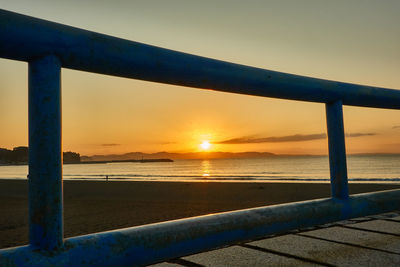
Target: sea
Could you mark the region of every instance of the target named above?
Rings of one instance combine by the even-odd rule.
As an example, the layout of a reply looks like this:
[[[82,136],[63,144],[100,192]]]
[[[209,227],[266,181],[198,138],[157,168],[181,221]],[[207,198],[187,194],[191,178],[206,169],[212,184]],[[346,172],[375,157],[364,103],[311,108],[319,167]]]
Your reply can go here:
[[[319,182],[324,183],[329,181],[329,161],[327,156],[280,156],[276,157],[237,159],[211,159],[203,160],[195,159],[177,160],[173,162],[131,163],[127,162],[121,163],[79,164],[65,164],[63,168],[63,180],[100,180],[105,181],[108,176],[108,181],[174,181],[221,182]],[[349,155],[347,161],[349,182],[374,183],[400,183],[400,155]],[[17,166],[0,166],[0,179],[27,179],[28,166],[24,165]]]

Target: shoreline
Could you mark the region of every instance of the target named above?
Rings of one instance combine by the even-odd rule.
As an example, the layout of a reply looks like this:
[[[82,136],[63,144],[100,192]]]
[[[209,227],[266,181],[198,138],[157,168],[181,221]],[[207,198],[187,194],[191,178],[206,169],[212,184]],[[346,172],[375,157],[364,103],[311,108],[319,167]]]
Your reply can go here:
[[[138,181],[120,181],[116,182],[71,180],[64,180],[64,227],[65,237],[68,237],[109,230],[208,214],[213,213],[299,201],[328,197],[330,196],[330,183],[305,183],[281,182],[277,183],[269,182],[258,183],[246,182],[196,182]],[[11,180],[0,179],[0,240],[0,248],[22,245],[28,243],[28,184],[26,179],[19,179]],[[350,183],[349,188],[351,194],[400,188],[398,184],[384,184]]]
[[[288,180],[280,179],[245,179],[247,178],[240,179],[236,179],[220,178],[222,179],[215,178],[205,179],[207,178],[199,179],[181,179],[184,177],[179,177],[179,179],[174,180],[172,179],[168,180],[152,179],[147,177],[143,178],[110,178],[106,179],[106,175],[102,178],[63,178],[63,182],[107,182],[111,183],[124,182],[129,182],[164,183],[231,183],[247,184],[245,183],[264,184],[262,183],[269,184],[273,183],[284,184],[330,184],[330,179],[301,179],[303,178],[295,179],[286,179]],[[348,181],[350,185],[364,184],[391,185],[398,185],[400,188],[400,178],[393,178],[395,179],[387,178],[354,178],[357,180],[351,180],[351,177]],[[28,181],[27,177],[21,178],[10,178],[0,178],[0,181]]]

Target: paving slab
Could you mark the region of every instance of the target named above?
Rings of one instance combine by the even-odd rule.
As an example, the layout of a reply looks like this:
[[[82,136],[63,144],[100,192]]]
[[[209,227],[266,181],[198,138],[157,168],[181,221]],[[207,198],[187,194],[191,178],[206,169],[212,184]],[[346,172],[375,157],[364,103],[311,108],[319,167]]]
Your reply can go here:
[[[314,260],[320,262],[338,266],[354,266],[358,265],[363,266],[400,266],[400,255],[368,249],[361,248],[349,245],[345,245],[332,242],[295,235],[287,235],[278,237],[256,241],[249,243],[251,245],[282,252],[289,254]]]
[[[295,259],[269,253],[252,249],[242,247],[238,246],[233,246],[225,248],[193,255],[182,258],[184,259],[201,265],[208,266],[319,266],[314,264],[302,261]]]
[[[155,267],[182,267],[182,265],[173,263],[163,262],[161,263],[156,264],[152,265],[150,265],[148,266]]]
[[[354,221],[348,220],[343,220],[345,221],[339,221],[332,224],[334,225],[343,225],[354,224]]]
[[[371,219],[372,218],[362,217],[357,217],[359,218],[354,218],[350,219],[350,221],[355,222],[359,222],[370,221]]]
[[[335,241],[348,243],[366,247],[376,249],[384,250],[389,252],[398,253],[400,254],[400,239],[399,237],[387,235],[359,230],[350,229],[341,227],[332,227],[329,228],[317,230],[301,233],[301,234],[330,240]]]
[[[397,212],[389,212],[391,213],[387,213],[383,214],[388,218],[397,217],[399,216],[399,213]]]
[[[400,235],[400,223],[398,222],[389,221],[381,220],[372,220],[374,221],[363,222],[350,225],[351,227],[355,227],[374,231],[378,231],[387,233],[396,234]]]
[[[384,219],[388,217],[387,215],[383,214],[379,214],[377,215],[373,215],[367,216],[367,218],[376,219]]]

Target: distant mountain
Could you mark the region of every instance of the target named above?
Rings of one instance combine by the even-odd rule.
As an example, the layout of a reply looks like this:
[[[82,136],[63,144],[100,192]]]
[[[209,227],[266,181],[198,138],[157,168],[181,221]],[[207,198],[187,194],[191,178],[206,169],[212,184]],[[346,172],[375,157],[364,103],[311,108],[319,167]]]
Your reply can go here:
[[[86,156],[81,156],[81,161],[99,161],[122,160],[152,159],[168,158],[169,159],[209,159],[232,158],[250,158],[271,157],[278,155],[268,152],[241,152],[237,153],[227,152],[203,152],[181,153],[174,153],[164,152],[150,153],[134,152],[129,153],[121,154],[100,155]]]

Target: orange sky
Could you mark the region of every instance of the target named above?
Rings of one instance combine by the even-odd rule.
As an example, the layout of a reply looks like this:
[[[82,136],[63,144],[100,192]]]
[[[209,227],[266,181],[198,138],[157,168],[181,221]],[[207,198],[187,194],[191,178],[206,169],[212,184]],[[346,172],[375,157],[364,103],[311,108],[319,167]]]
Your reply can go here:
[[[30,1],[0,1],[2,8],[67,24],[124,38],[200,55],[268,69],[333,80],[400,89],[400,71],[399,1],[369,2],[351,1],[303,1],[299,6],[297,1],[134,1],[67,1],[36,1],[34,6]],[[230,94],[126,79],[62,69],[63,109],[63,150],[72,150],[86,155],[135,151],[150,152],[164,151],[177,152],[199,151],[202,140],[209,140],[213,151],[264,151],[289,154],[327,154],[327,141],[323,136],[326,132],[324,105],[293,101]],[[400,111],[349,107],[344,107],[345,130],[350,135],[346,140],[348,153],[372,153],[379,152],[400,153]],[[27,63],[0,59],[0,147],[10,148],[27,144]]]

